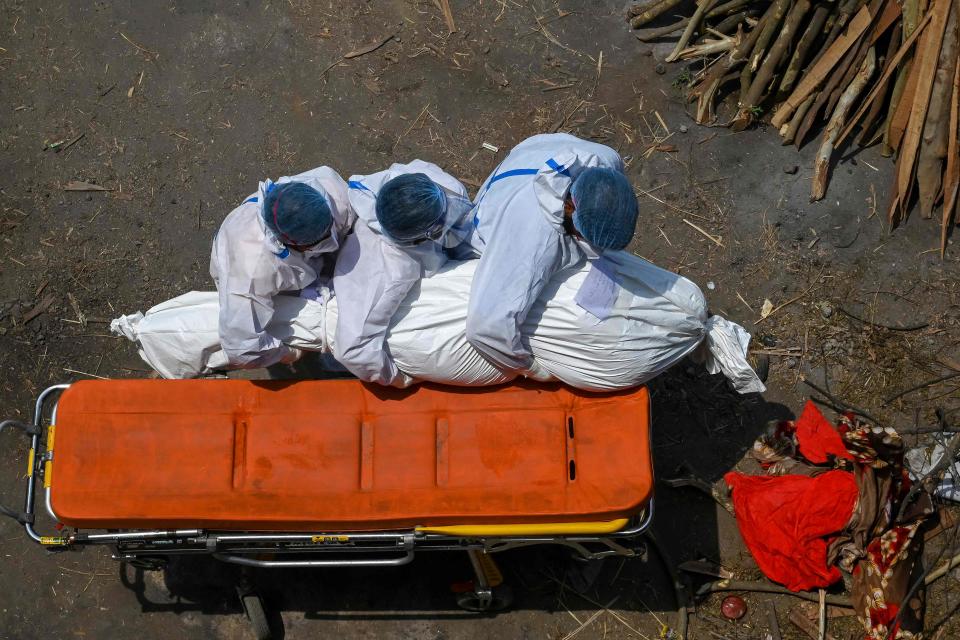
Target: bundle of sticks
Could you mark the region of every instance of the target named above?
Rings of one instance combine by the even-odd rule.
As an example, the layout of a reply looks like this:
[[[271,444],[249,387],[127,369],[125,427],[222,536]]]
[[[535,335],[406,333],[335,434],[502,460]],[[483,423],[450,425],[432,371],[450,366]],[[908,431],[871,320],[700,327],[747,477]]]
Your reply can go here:
[[[686,0],[646,0],[629,8],[631,26],[644,29],[637,37],[646,42],[681,32],[667,61],[696,60],[687,88],[687,98],[696,104],[694,119],[703,125],[717,122],[716,107],[726,97],[736,98],[727,126],[739,131],[766,115],[785,141],[799,148],[821,123],[823,127],[815,161],[811,201],[824,198],[834,151],[856,130],[858,146],[880,144],[883,155],[897,157],[888,211],[891,227],[903,222],[915,202],[923,218],[931,218],[937,205],[942,203],[941,256],[945,250],[949,229],[960,221],[960,145],[958,141],[958,105],[960,98],[960,1],[952,0],[700,0],[690,15],[664,27],[644,28],[677,9]]]

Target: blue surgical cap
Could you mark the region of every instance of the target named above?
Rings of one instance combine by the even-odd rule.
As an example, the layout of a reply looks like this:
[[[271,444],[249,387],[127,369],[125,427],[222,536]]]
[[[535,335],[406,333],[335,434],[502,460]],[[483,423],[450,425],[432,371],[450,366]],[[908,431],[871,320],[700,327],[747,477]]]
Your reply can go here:
[[[310,246],[322,240],[329,232],[333,223],[332,213],[324,194],[306,184],[298,182],[289,182],[270,186],[264,197],[263,208],[263,217],[266,225],[285,245]]]
[[[638,206],[635,194],[627,178],[620,171],[604,168],[587,168],[575,180],[571,188],[571,194],[575,208],[573,219],[574,226],[587,242],[601,249],[621,250],[625,248],[632,239],[638,215]]]
[[[419,239],[442,219],[446,211],[446,199],[442,189],[423,173],[414,173],[398,176],[384,183],[377,195],[376,208],[376,216],[385,233],[399,242]]]

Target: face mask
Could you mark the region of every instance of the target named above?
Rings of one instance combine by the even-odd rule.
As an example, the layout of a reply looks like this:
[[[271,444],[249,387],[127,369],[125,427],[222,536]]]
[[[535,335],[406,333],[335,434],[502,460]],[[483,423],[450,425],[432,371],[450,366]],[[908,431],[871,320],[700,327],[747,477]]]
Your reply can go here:
[[[472,229],[472,215],[473,203],[467,198],[459,194],[453,194],[445,190],[447,209],[444,221],[445,225],[444,233],[436,242],[445,248],[454,248],[466,240]]]
[[[329,235],[318,243],[302,251],[302,254],[306,257],[315,257],[321,254],[335,252],[339,247],[339,243],[335,228],[331,227]]]

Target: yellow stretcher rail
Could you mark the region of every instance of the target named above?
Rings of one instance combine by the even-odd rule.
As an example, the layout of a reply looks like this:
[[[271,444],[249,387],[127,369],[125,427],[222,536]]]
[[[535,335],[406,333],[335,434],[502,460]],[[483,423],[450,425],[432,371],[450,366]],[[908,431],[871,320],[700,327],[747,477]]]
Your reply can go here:
[[[628,522],[627,518],[608,521],[560,523],[515,524],[467,525],[430,526],[417,526],[416,531],[420,533],[449,535],[463,537],[512,536],[576,535],[593,535],[612,534],[625,528]]]
[[[52,460],[48,458],[44,464],[44,489],[49,489],[52,481]],[[55,432],[56,429],[54,424],[51,424],[48,429],[47,441],[46,446],[48,456],[52,455],[54,450]]]

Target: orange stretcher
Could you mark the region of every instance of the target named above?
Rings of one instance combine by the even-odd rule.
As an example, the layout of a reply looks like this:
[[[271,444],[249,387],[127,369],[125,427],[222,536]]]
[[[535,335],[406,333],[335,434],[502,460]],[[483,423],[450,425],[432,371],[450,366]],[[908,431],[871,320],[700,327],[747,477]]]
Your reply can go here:
[[[585,558],[635,554],[631,544],[651,522],[653,478],[649,442],[650,407],[646,388],[610,393],[581,392],[561,385],[519,383],[488,390],[423,385],[407,390],[377,387],[356,381],[108,380],[53,386],[38,397],[33,424],[4,421],[0,426],[19,426],[30,438],[24,511],[2,510],[21,522],[32,539],[52,549],[97,543],[115,546],[117,560],[148,564],[168,554],[205,552],[238,564],[263,567],[406,564],[417,549],[469,550],[482,587],[482,554],[533,544],[563,544]],[[40,491],[59,534],[40,535],[35,505]]]

